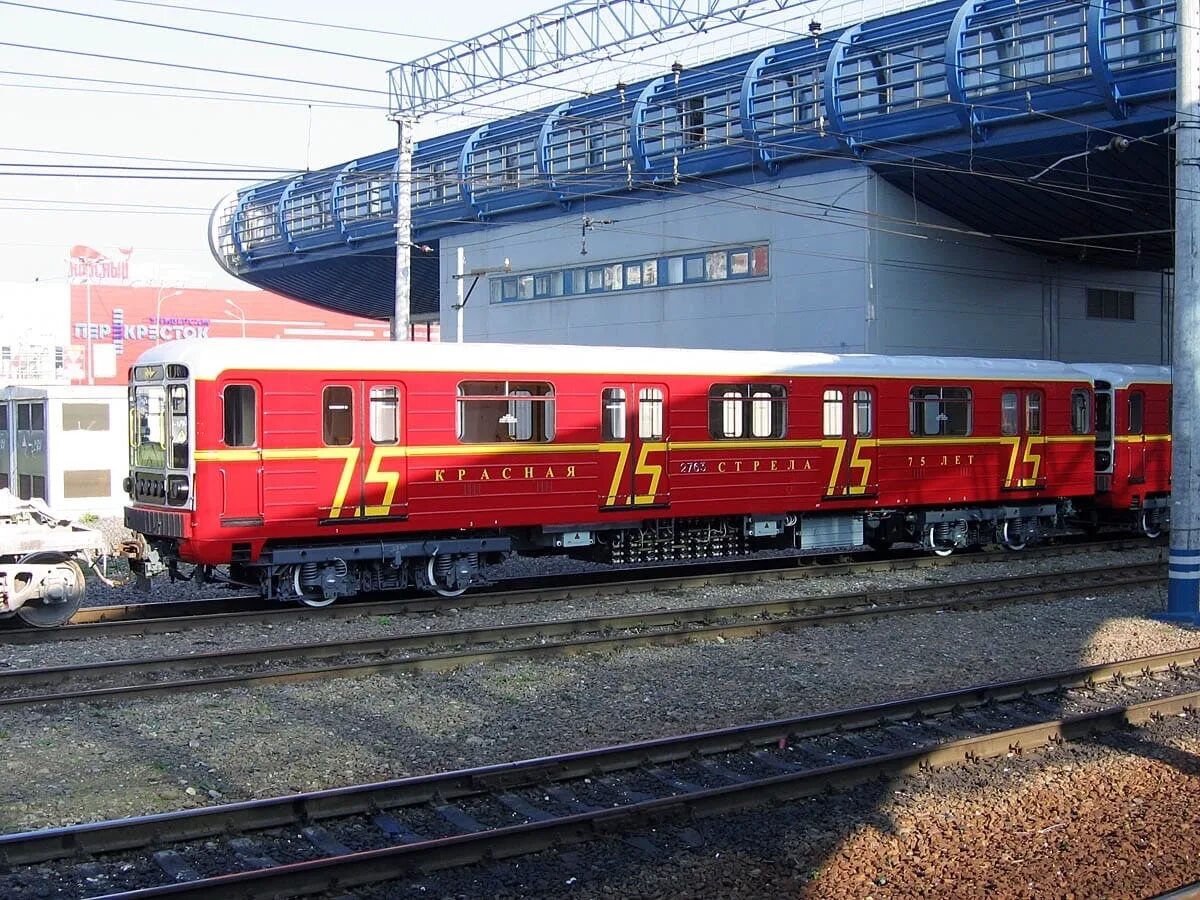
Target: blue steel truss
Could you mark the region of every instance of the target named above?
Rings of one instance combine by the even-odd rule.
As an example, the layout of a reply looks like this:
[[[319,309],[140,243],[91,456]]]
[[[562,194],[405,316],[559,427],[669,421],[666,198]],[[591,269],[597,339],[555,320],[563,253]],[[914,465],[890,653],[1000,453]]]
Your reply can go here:
[[[559,213],[581,198],[629,199],[666,181],[687,190],[707,190],[703,177],[717,172],[734,179],[866,164],[888,173],[903,158],[1024,155],[1076,149],[1091,128],[1136,136],[1160,135],[1173,119],[1176,0],[948,0],[827,33],[805,33],[757,52],[653,78],[419,143],[414,152],[412,208],[416,244],[493,222]],[[211,241],[215,257],[234,275],[322,303],[325,297],[306,294],[300,272],[316,272],[323,260],[331,272],[360,254],[392,254],[397,151],[390,150],[298,178],[250,186],[225,199],[212,214]],[[586,40],[564,21],[531,20],[521,29],[492,33],[494,43],[525,41],[526,53],[516,62],[498,54],[488,76],[470,80],[455,71],[468,58],[452,48],[428,59],[445,61],[444,74],[393,72],[397,108],[430,108],[488,84],[500,84],[517,64],[531,66],[580,54],[657,28],[694,27],[702,18],[752,6],[744,0],[641,3],[581,1],[559,9],[595,13],[594,30]],[[358,285],[363,297],[340,306],[365,314],[388,315],[392,285]]]

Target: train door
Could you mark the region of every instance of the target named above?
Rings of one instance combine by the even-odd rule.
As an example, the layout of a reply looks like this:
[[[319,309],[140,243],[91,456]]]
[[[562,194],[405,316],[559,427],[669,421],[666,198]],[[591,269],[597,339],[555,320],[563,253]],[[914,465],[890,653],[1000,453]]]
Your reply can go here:
[[[1110,383],[1106,381],[1095,381],[1095,466],[1097,490],[1103,492],[1111,491],[1114,468],[1114,443],[1115,437],[1113,391]]]
[[[400,384],[372,382],[343,385],[325,385],[322,395],[322,440],[335,458],[339,456],[337,448],[342,448],[340,458],[342,467],[329,515],[330,519],[375,521],[404,518],[407,508],[406,459],[401,418],[403,390]]]
[[[1009,388],[1001,393],[1001,433],[1010,449],[1001,487],[1011,490],[1020,489],[1026,490],[1046,487],[1048,460],[1045,452],[1046,442],[1044,417],[1045,403],[1044,393],[1041,389]]]
[[[223,424],[222,443],[226,449],[221,454],[218,470],[222,493],[222,509],[220,519],[223,525],[238,525],[261,524],[264,516],[263,485],[261,385],[254,383],[231,383],[224,386],[221,393]],[[138,387],[139,405],[136,411],[139,417],[139,441],[146,427],[153,427],[156,416],[143,414],[141,395],[143,389]],[[158,439],[150,432],[151,446],[156,446]]]
[[[823,443],[834,448],[835,453],[825,495],[827,499],[870,497],[878,494],[878,475],[875,463],[878,443],[875,419],[875,394],[872,387],[865,385],[839,385],[826,388],[823,394]]]
[[[602,388],[601,404],[602,422],[602,462],[607,456],[612,462],[611,474],[607,482],[607,492],[602,475],[599,505],[606,509],[633,508],[661,508],[669,505],[668,427],[667,390],[665,385],[657,384],[627,383]]]
[[[1128,481],[1132,484],[1145,483],[1146,477],[1145,395],[1143,391],[1130,389],[1127,393],[1127,431]]]

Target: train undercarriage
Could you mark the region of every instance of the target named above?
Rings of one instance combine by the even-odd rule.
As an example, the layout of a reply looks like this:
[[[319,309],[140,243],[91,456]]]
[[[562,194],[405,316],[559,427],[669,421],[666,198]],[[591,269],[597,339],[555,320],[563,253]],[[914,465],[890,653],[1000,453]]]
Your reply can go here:
[[[874,510],[864,513],[792,514],[636,521],[551,528],[529,528],[483,533],[456,533],[369,541],[268,545],[257,559],[249,560],[248,545],[235,545],[228,572],[200,566],[190,577],[251,587],[272,599],[323,608],[342,597],[398,589],[417,589],[453,599],[472,587],[490,583],[489,570],[512,556],[564,555],[582,561],[618,565],[726,558],[766,550],[835,551],[867,546],[883,551],[899,544],[917,547],[941,556],[979,546],[1000,545],[1016,552],[1053,536],[1067,533],[1080,519],[1070,500],[1016,505],[909,510]],[[1141,519],[1144,533],[1153,537],[1165,524],[1165,508],[1157,504]],[[179,560],[170,558],[172,544],[160,538],[154,542],[163,553],[162,566],[180,578]]]

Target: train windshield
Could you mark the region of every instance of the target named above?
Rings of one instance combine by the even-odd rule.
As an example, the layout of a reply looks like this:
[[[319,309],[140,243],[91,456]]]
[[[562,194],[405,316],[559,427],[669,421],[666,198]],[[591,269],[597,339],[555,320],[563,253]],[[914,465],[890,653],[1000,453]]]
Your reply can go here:
[[[131,463],[133,467],[160,469],[184,469],[188,467],[189,448],[188,407],[187,386],[183,384],[153,384],[135,386],[130,391],[131,413],[130,437],[131,447]]]

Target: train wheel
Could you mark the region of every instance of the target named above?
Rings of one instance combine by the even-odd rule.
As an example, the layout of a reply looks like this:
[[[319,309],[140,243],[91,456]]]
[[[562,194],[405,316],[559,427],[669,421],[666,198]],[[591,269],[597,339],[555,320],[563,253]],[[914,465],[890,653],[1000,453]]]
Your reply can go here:
[[[65,625],[81,607],[86,591],[86,584],[82,568],[74,561],[56,553],[35,553],[23,557],[18,563],[37,563],[43,565],[54,565],[53,582],[46,596],[30,600],[16,610],[17,616],[27,624],[38,628],[50,628]]]
[[[438,573],[439,563],[443,566],[448,562],[452,562],[453,558],[442,555],[436,555],[429,558],[426,571],[426,577],[430,586],[442,597],[453,598],[461,596],[469,587],[450,588],[446,586],[444,574]]]
[[[930,525],[927,536],[930,546],[934,554],[942,558],[949,557],[953,553],[955,548],[952,546],[946,547],[938,546],[935,540],[935,533],[936,525]]]
[[[302,582],[302,566],[296,566],[293,581],[293,585],[299,602],[312,608],[323,608],[333,604],[338,597],[326,597],[323,592],[307,592]]]
[[[1156,539],[1162,535],[1163,531],[1160,518],[1153,509],[1143,509],[1139,518],[1139,526],[1143,534],[1150,539]]]
[[[1001,541],[1006,548],[1012,551],[1020,551],[1026,549],[1027,543],[1025,537],[1021,534],[1019,526],[1019,520],[1005,520],[1002,525],[1001,534]]]

